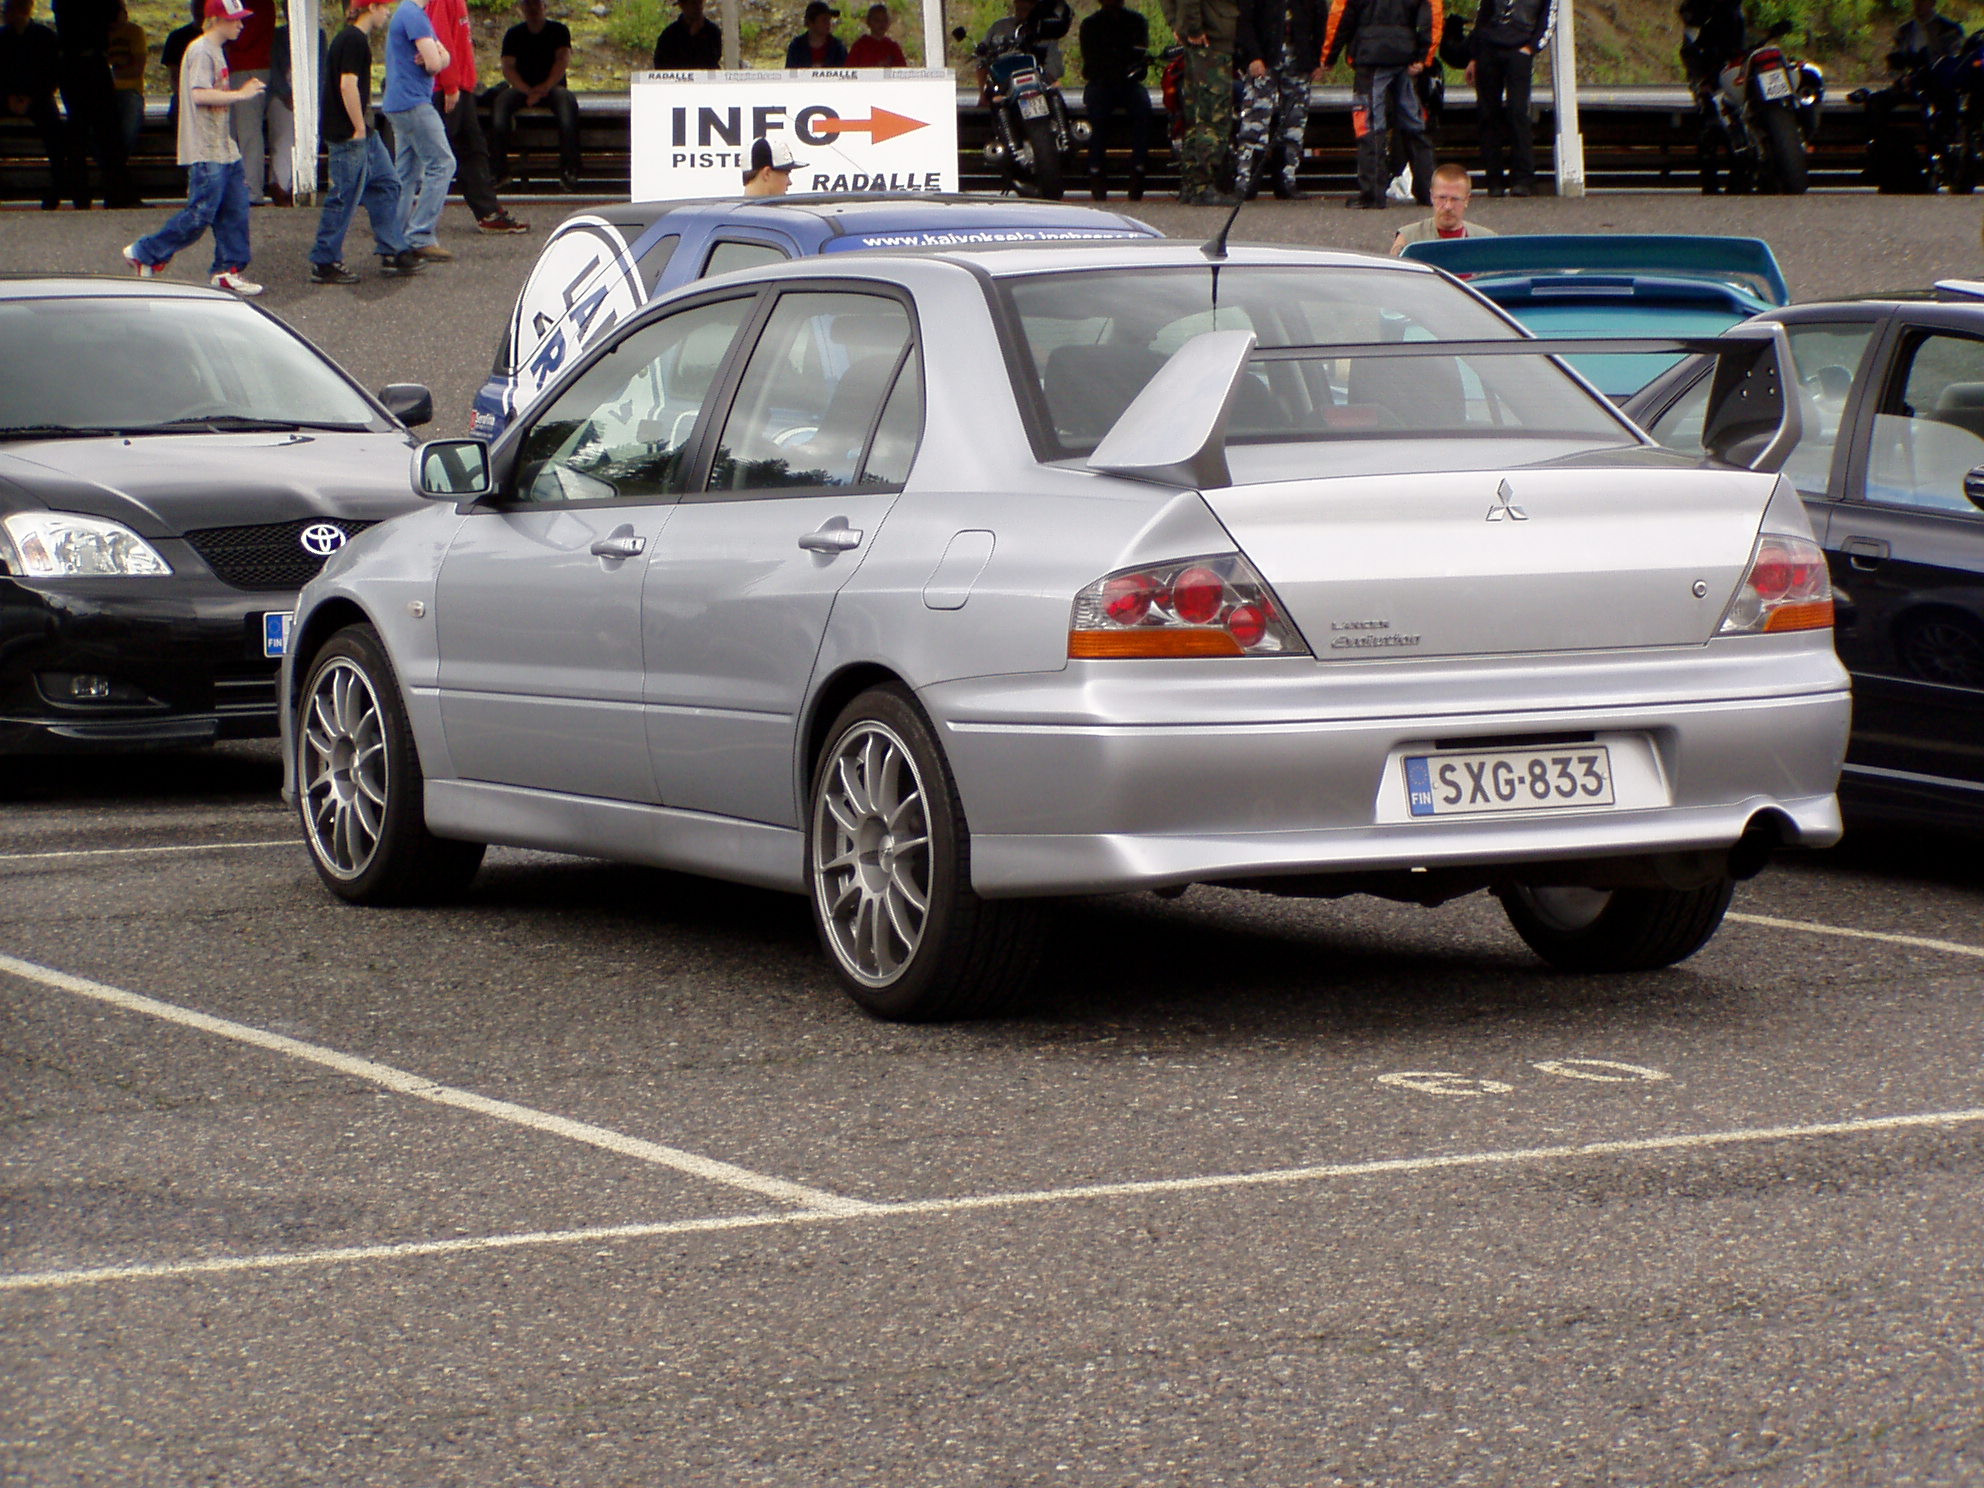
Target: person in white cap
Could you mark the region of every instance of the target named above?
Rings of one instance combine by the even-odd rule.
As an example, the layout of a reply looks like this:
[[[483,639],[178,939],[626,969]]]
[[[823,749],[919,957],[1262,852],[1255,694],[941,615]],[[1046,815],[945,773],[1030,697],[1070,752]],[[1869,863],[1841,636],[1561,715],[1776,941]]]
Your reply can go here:
[[[757,138],[751,147],[750,166],[744,173],[744,196],[748,198],[783,196],[789,190],[791,173],[804,163],[794,157],[789,141],[783,133]]]
[[[233,105],[261,96],[267,84],[257,77],[232,88],[223,47],[239,35],[250,10],[244,0],[206,0],[202,36],[187,49],[180,69],[177,160],[188,169],[188,204],[157,231],[123,248],[123,258],[143,279],[160,275],[173,257],[211,228],[215,247],[210,285],[244,296],[258,295],[263,287],[243,277],[250,259],[249,196],[240,150],[228,126]]]

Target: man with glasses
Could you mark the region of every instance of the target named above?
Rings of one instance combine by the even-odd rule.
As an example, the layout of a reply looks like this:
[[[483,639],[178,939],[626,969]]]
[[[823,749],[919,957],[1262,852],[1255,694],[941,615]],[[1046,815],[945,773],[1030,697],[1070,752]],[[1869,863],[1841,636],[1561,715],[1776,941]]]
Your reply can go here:
[[[1397,231],[1389,251],[1391,256],[1399,257],[1407,244],[1446,239],[1496,236],[1495,231],[1464,220],[1471,197],[1471,182],[1466,168],[1453,162],[1440,164],[1433,172],[1431,187],[1432,216],[1409,224]]]

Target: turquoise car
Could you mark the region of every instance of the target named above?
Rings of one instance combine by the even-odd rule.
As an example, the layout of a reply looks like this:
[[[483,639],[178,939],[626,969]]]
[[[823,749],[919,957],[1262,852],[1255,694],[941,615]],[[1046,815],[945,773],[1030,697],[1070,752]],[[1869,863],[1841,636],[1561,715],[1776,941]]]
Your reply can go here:
[[[1548,234],[1442,240],[1408,245],[1402,256],[1430,263],[1461,279],[1541,337],[1572,339],[1648,336],[1714,336],[1748,317],[1789,303],[1788,285],[1768,243],[1756,238],[1679,235]],[[1615,401],[1633,395],[1680,359],[1671,355],[1604,355],[1567,358],[1571,365]]]

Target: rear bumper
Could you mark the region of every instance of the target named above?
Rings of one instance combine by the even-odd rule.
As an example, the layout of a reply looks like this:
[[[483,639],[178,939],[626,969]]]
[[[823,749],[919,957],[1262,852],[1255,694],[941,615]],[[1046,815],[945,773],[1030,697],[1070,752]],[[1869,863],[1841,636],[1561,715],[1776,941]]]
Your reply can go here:
[[[971,823],[973,887],[987,897],[1095,893],[1216,879],[1506,865],[1513,872],[1555,861],[1718,850],[1732,846],[1759,814],[1770,813],[1785,846],[1829,846],[1842,832],[1835,794],[1850,721],[1850,698],[1843,685],[1787,695],[1650,706],[1449,713],[1439,717],[1332,718],[1164,725],[997,721],[974,713],[967,683],[926,693]],[[1665,804],[1637,809],[1583,809],[1399,820],[1389,801],[1400,750],[1561,734],[1568,731],[1641,734],[1650,741],[1664,777]]]

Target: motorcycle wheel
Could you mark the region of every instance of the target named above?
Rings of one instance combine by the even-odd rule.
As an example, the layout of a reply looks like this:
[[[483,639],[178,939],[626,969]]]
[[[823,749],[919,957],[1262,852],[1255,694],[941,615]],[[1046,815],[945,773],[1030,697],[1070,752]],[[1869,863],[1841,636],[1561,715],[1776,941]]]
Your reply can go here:
[[[1793,114],[1787,108],[1779,107],[1766,111],[1763,120],[1766,174],[1777,192],[1784,194],[1804,194],[1809,184],[1807,157],[1802,133]]]
[[[1033,157],[1033,180],[1037,194],[1044,199],[1059,200],[1063,197],[1062,158],[1057,131],[1051,117],[1025,121],[1026,140]]]

